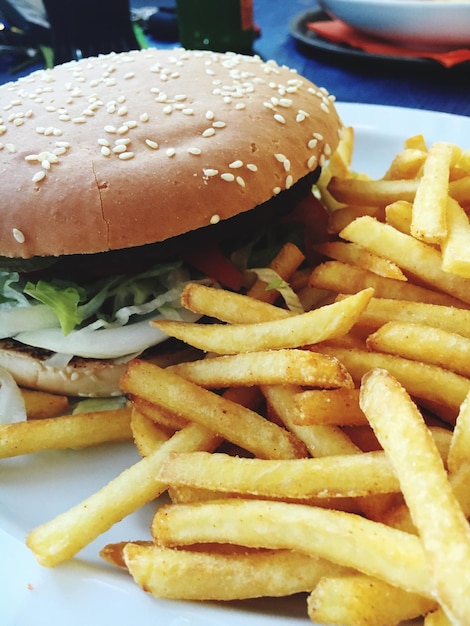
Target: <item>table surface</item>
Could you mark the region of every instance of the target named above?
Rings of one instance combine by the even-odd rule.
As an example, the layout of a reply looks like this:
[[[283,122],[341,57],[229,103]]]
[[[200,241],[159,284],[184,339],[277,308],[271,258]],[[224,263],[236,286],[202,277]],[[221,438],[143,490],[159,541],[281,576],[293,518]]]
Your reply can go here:
[[[262,34],[255,44],[255,51],[265,59],[272,59],[295,68],[298,72],[335,95],[338,101],[389,105],[466,115],[470,115],[470,63],[447,70],[436,62],[411,61],[408,57],[399,62],[392,62],[386,58],[382,62],[362,54],[362,58],[353,55],[337,54],[300,44],[291,34],[291,25],[295,19],[309,11],[315,11],[319,8],[315,0],[254,0],[255,20]],[[0,83],[21,75],[10,74],[4,60],[0,58]],[[136,8],[152,6],[152,0],[131,0],[131,7]],[[165,47],[176,45],[150,40],[151,45]]]

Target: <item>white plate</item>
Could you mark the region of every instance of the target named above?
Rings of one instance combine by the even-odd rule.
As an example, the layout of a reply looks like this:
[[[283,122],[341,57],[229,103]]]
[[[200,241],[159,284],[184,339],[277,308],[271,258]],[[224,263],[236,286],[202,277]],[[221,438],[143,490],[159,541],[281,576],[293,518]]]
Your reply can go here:
[[[124,444],[82,451],[50,452],[0,461],[0,596],[0,625],[5,626],[23,626],[28,623],[37,626],[97,626],[101,624],[151,626],[158,624],[169,626],[240,626],[290,626],[294,624],[311,624],[306,615],[304,598],[259,601],[221,605],[166,601],[153,599],[138,588],[126,573],[113,568],[100,561],[99,550],[108,542],[147,538],[154,507],[148,506],[123,521],[95,541],[70,562],[51,570],[40,567],[24,544],[25,537],[32,528],[74,505],[95,491],[138,458],[132,446]],[[443,140],[458,142],[470,135],[470,119],[432,112],[356,104],[337,104],[344,122],[356,128],[356,148],[354,166],[375,176],[383,174],[391,157],[400,149],[406,137],[418,133],[424,133],[428,141]]]
[[[470,2],[455,0],[319,0],[320,6],[330,15],[369,35],[380,37],[413,48],[423,48],[430,49],[466,47],[470,46]]]

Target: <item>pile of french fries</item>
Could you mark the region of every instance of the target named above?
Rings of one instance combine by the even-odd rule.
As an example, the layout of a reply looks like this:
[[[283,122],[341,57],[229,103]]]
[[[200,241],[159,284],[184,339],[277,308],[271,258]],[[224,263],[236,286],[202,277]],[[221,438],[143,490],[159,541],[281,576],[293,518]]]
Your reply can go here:
[[[289,287],[298,306],[288,308],[283,299],[258,276],[244,295],[198,284],[188,284],[182,295],[183,306],[212,321],[204,324],[161,320],[152,323],[189,348],[169,365],[136,359],[131,362],[121,382],[129,406],[114,413],[53,417],[0,427],[0,455],[5,457],[47,448],[92,445],[106,440],[133,439],[142,458],[92,496],[28,534],[27,543],[41,564],[52,567],[70,558],[118,521],[167,492],[169,501],[157,506],[149,536],[104,546],[101,555],[108,562],[126,569],[142,589],[160,598],[224,601],[305,593],[307,616],[316,623],[348,626],[389,626],[423,616],[425,626],[470,624],[470,410],[470,152],[440,141],[428,147],[421,135],[410,137],[379,181],[353,171],[354,130],[347,127],[341,144],[320,177],[318,189],[329,215],[329,238],[315,249],[322,262],[306,268],[303,255],[293,244],[285,246],[269,270]]]

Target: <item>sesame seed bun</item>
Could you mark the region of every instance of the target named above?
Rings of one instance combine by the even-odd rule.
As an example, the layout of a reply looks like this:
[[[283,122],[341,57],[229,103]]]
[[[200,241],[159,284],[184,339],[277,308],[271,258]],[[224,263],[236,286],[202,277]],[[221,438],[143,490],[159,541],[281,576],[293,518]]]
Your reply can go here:
[[[165,240],[224,220],[264,203],[322,165],[338,144],[341,123],[329,94],[292,70],[255,57],[197,51],[149,49],[85,59],[44,70],[0,87],[1,118],[0,124],[2,191],[0,198],[0,256],[15,258],[93,253],[129,248]]]

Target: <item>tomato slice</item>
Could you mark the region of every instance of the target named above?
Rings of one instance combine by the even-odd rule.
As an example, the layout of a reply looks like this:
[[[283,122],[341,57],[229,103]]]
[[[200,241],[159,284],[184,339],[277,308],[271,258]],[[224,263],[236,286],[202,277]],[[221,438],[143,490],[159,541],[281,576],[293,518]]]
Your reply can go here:
[[[224,286],[235,291],[239,291],[243,283],[243,275],[227,257],[226,257],[217,245],[206,248],[193,251],[186,256],[184,260],[190,265],[212,279]]]

